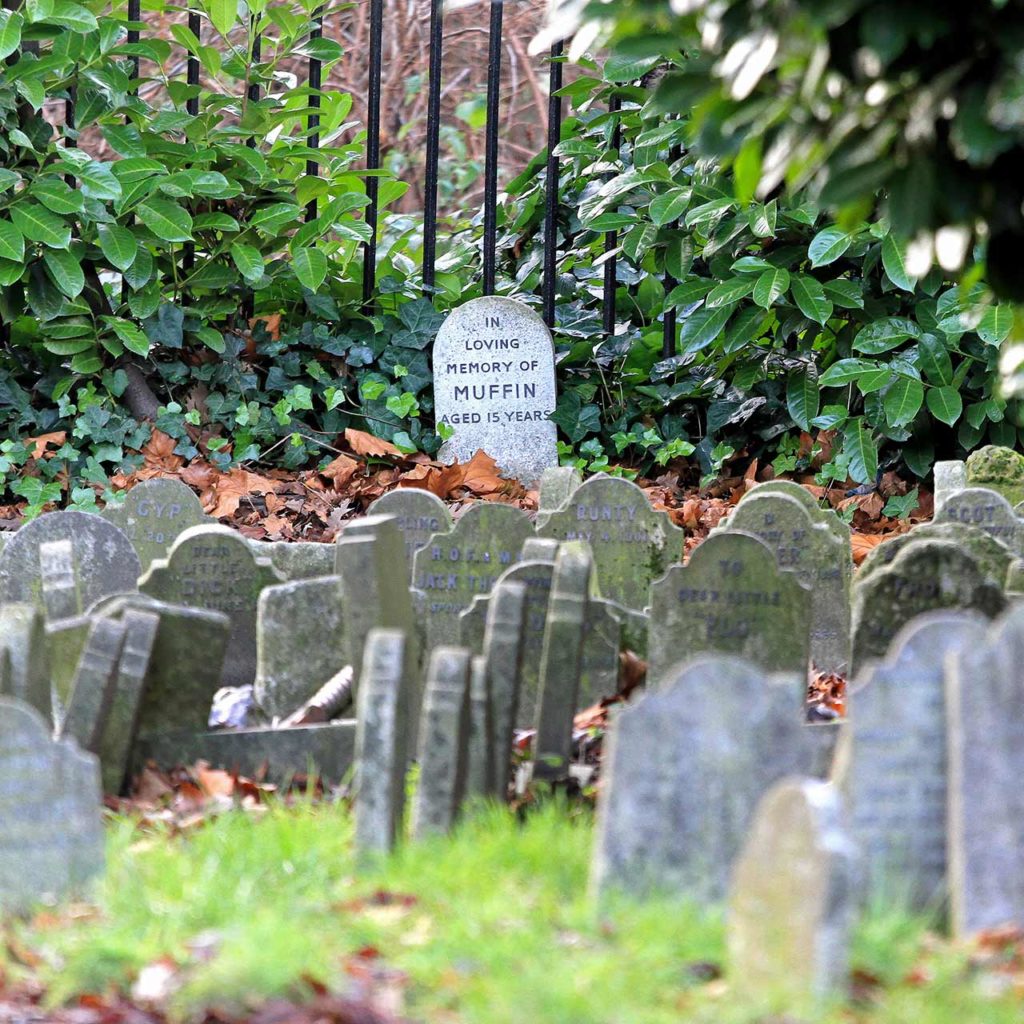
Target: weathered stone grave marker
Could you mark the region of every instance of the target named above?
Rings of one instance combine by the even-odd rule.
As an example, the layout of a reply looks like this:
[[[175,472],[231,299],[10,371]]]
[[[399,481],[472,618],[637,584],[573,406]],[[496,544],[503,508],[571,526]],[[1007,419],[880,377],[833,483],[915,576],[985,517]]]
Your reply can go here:
[[[955,933],[965,935],[1011,923],[1019,925],[1024,919],[1024,788],[1020,785],[1024,747],[1024,702],[1021,698],[1021,667],[1024,662],[1024,609],[1019,606],[991,627],[987,642],[966,647],[951,660],[947,678],[949,761],[948,844],[951,917]]]
[[[284,582],[283,576],[266,560],[257,559],[241,536],[234,531],[220,525],[192,527],[181,534],[174,543],[167,558],[154,561],[140,583],[141,590],[147,595],[168,603],[221,612],[227,615],[231,624],[231,632],[223,668],[222,683],[226,686],[252,685],[256,672],[256,620],[259,594],[266,587]]]
[[[972,487],[961,490],[947,498],[935,517],[935,523],[954,522],[979,528],[1003,544],[1017,556],[1024,555],[1024,525],[1012,507],[1000,493],[984,488]]]
[[[43,614],[35,605],[27,603],[0,603],[0,650],[7,655],[10,667],[7,689],[2,695],[17,698],[39,712],[47,722],[52,724],[52,706],[50,660],[50,648],[46,637]]]
[[[248,539],[248,545],[258,559],[268,559],[288,582],[321,578],[334,574],[335,558],[334,544],[306,541],[276,541],[272,542]]]
[[[857,852],[843,825],[841,799],[831,784],[796,777],[776,784],[759,804],[732,879],[727,926],[730,977],[735,990],[765,1006],[789,1013],[812,1009],[824,999],[842,992],[849,973],[849,942],[853,916],[852,884]]]
[[[966,460],[966,486],[987,488],[997,491],[1005,497],[1012,507],[1024,501],[1024,455],[1012,449],[1000,446],[990,445],[972,452]]]
[[[126,627],[124,623],[113,619],[98,617],[92,620],[87,640],[76,671],[66,712],[59,731],[60,737],[74,739],[81,749],[97,754],[113,701],[118,664],[121,656]]]
[[[559,511],[567,505],[572,495],[583,483],[583,476],[576,468],[563,466],[554,466],[544,470],[539,483],[537,523],[538,528],[542,527],[547,521],[552,513]]]
[[[39,550],[42,603],[45,610],[46,619],[51,622],[73,617],[81,613],[82,607],[74,561],[74,549],[70,539],[41,543]]]
[[[153,560],[165,558],[174,541],[187,529],[204,524],[213,525],[216,521],[205,514],[199,499],[189,486],[178,480],[164,477],[142,481],[129,490],[120,505],[108,505],[101,514],[102,518],[116,526],[124,532],[134,547],[144,571]]]
[[[411,579],[412,567],[416,553],[427,545],[433,536],[449,532],[453,524],[451,513],[443,501],[430,492],[415,488],[400,488],[383,495],[370,505],[368,515],[386,515],[393,516],[405,542],[406,558]]]
[[[79,612],[87,610],[93,603],[108,595],[136,591],[142,566],[131,543],[121,530],[96,515],[71,510],[47,513],[27,523],[16,532],[0,553],[0,602],[32,602],[45,611],[40,566],[40,548],[50,542],[70,541],[73,549],[74,567],[80,602]]]
[[[968,552],[950,541],[920,540],[904,547],[890,563],[855,583],[853,595],[852,659],[854,671],[859,671],[869,659],[883,657],[902,625],[924,612],[945,609],[975,611],[988,617],[996,616],[1005,606],[1006,600],[999,586],[988,579]]]
[[[649,604],[649,585],[682,557],[684,531],[674,526],[666,513],[655,511],[642,490],[630,481],[601,474],[591,478],[574,492],[565,506],[550,516],[541,531],[542,535],[562,540],[583,540],[589,543],[593,552],[598,591],[601,595],[634,610],[642,610]]]
[[[414,585],[426,594],[427,640],[429,647],[457,643],[460,638],[460,613],[469,606],[475,596],[488,594],[501,574],[519,559],[521,548],[533,531],[527,515],[514,506],[488,503],[476,503],[458,520],[451,532],[435,537],[414,556]]]
[[[80,752],[72,742],[52,740],[49,725],[34,709],[16,699],[0,698],[0,840],[0,907],[9,912],[25,912],[42,900],[53,900],[80,889],[90,878],[102,871],[104,859],[99,768],[96,757]]]
[[[851,688],[848,698],[849,718],[843,787],[849,799],[850,830],[864,856],[863,896],[913,910],[926,910],[942,904],[946,894],[946,820],[947,786],[945,667],[950,654],[983,644],[987,624],[982,617],[941,610],[916,617],[898,634],[885,658]]]
[[[712,536],[737,530],[758,536],[773,551],[780,569],[791,571],[812,592],[810,635],[811,661],[818,670],[829,672],[843,672],[850,666],[850,588],[852,573],[852,555],[848,529],[834,516],[846,535],[838,535],[823,522],[815,522],[804,503],[789,492],[765,491],[758,487],[743,497],[724,525],[712,530]]]
[[[471,300],[450,313],[438,333],[433,348],[435,420],[454,430],[439,452],[442,462],[467,461],[480,449],[488,453],[505,473],[528,485],[534,484],[546,468],[557,465],[556,428],[550,417],[556,406],[553,340],[541,317],[523,302],[492,296]]]
[[[725,896],[729,869],[740,850],[756,803],[771,785],[790,774],[812,775],[821,759],[822,727],[803,724],[803,700],[807,677],[802,673],[769,675],[748,661],[721,655],[706,655],[684,665],[661,685],[615,715],[606,741],[605,776],[599,801],[597,835],[592,880],[598,891],[610,886],[640,895],[667,891],[710,903]]]
[[[495,762],[494,745],[494,730],[487,659],[481,654],[471,658],[469,693],[469,738],[467,750],[466,796],[492,796],[495,792],[494,769]]]
[[[934,487],[933,495],[934,501],[934,512],[938,513],[947,499],[953,494],[968,487],[966,465],[963,461],[938,461],[933,465]]]
[[[810,593],[792,573],[779,570],[774,554],[760,538],[737,530],[713,535],[695,549],[686,566],[674,566],[651,587],[651,624],[648,648],[648,685],[657,687],[670,677],[680,660],[713,651],[743,656],[768,671],[790,671],[805,675],[809,666]]]

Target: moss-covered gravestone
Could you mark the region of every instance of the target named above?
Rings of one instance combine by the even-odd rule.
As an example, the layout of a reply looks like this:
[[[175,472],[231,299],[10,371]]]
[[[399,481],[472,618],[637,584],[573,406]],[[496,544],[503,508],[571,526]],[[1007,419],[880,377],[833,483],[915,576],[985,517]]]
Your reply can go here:
[[[679,663],[704,653],[717,652],[745,657],[767,671],[790,671],[803,676],[809,668],[811,593],[793,573],[780,570],[772,550],[758,537],[735,530],[714,534],[693,551],[687,566],[675,566],[652,586],[648,658],[648,686],[661,687]]]
[[[43,614],[35,605],[28,603],[0,603],[0,655],[7,657],[9,668],[5,686],[0,695],[16,698],[32,707],[52,724],[52,707],[50,661],[50,648],[45,631]]]
[[[600,595],[634,610],[644,610],[650,601],[650,585],[682,557],[683,531],[673,525],[667,513],[653,510],[645,493],[631,481],[599,474],[590,479],[573,493],[564,507],[550,515],[540,531],[542,536],[564,540],[583,540],[589,544],[593,553],[598,591]]]
[[[935,516],[935,523],[954,522],[978,528],[1004,545],[1018,557],[1024,554],[1024,524],[1008,501],[999,493],[988,488],[970,487],[949,496]]]
[[[413,563],[416,553],[427,545],[432,537],[443,534],[451,530],[453,522],[451,514],[444,502],[428,491],[415,488],[401,488],[389,492],[371,504],[367,514],[393,516],[404,539],[406,558],[411,576]]]
[[[968,487],[982,487],[997,491],[1004,496],[1012,507],[1024,500],[1024,455],[1012,449],[999,446],[986,446],[970,454],[966,461],[966,483]]]

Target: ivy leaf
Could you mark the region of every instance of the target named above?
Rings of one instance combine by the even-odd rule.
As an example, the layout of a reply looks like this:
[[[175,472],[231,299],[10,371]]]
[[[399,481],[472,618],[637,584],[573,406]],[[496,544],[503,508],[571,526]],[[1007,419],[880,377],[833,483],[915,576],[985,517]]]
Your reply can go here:
[[[897,317],[888,317],[870,323],[860,330],[853,340],[852,346],[854,350],[872,355],[876,355],[890,350],[911,337],[919,338],[922,333],[920,327],[909,319]]]
[[[810,319],[822,325],[826,323],[832,314],[833,310],[832,304],[825,295],[822,285],[815,278],[802,274],[794,276],[791,285],[791,293],[799,309]]]
[[[853,239],[849,234],[836,227],[830,227],[818,232],[812,240],[808,248],[808,255],[811,261],[811,266],[815,268],[828,265],[836,261],[849,249]]]
[[[819,386],[811,374],[805,370],[797,370],[790,374],[787,384],[787,407],[793,420],[803,431],[811,430],[811,421],[817,416],[820,400]]]
[[[255,247],[241,243],[231,243],[230,252],[232,261],[247,283],[251,285],[257,284],[264,277],[265,265],[261,252]]]
[[[138,205],[137,211],[141,220],[157,237],[167,242],[182,242],[191,240],[192,220],[188,212],[170,201],[156,198],[148,198]]]
[[[43,259],[51,278],[63,294],[72,299],[76,298],[83,291],[85,283],[84,273],[78,260],[70,250],[48,250],[43,254]]]
[[[758,278],[753,291],[753,301],[766,310],[784,293],[789,286],[790,278],[789,272],[782,268],[773,268],[762,273]]]
[[[29,201],[17,203],[9,209],[10,215],[15,225],[26,239],[44,244],[54,249],[65,249],[70,245],[71,233],[70,226],[61,218],[37,203]]]
[[[878,451],[871,433],[864,428],[863,417],[857,417],[849,422],[844,432],[844,452],[849,453],[849,471],[852,478],[859,483],[875,484],[878,471]]]
[[[927,407],[935,418],[951,426],[955,424],[962,414],[963,410],[963,404],[961,396],[956,388],[951,385],[929,389],[927,396]]]
[[[921,380],[901,375],[887,389],[883,398],[883,406],[888,424],[895,427],[905,426],[914,420],[924,401],[924,390]]]
[[[98,234],[100,247],[102,252],[114,267],[122,272],[128,270],[136,260],[138,252],[138,244],[132,231],[121,225],[115,224],[99,225]]]
[[[19,13],[4,10],[0,10],[0,59],[6,58],[17,50],[20,44],[23,19]]]
[[[882,245],[882,262],[886,273],[894,284],[899,288],[908,292],[914,292],[916,285],[916,280],[907,272],[906,265],[905,247],[900,244],[893,235],[889,234],[884,239]]]
[[[328,270],[328,263],[325,255],[319,250],[311,248],[303,248],[293,254],[292,267],[296,277],[303,286],[312,292],[316,292],[325,281]]]
[[[19,262],[24,259],[24,239],[22,234],[14,224],[6,220],[0,220],[0,259],[4,259]]]

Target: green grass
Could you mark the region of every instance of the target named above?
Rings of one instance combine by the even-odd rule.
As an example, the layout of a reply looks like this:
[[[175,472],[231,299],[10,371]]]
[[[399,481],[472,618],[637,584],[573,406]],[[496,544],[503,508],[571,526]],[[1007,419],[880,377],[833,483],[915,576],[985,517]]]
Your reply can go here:
[[[684,902],[617,903],[597,914],[587,896],[587,872],[593,833],[589,816],[552,805],[519,824],[506,809],[478,808],[450,838],[406,846],[393,856],[356,870],[351,854],[349,817],[341,806],[274,807],[260,817],[232,812],[183,837],[137,832],[131,822],[117,821],[110,829],[108,873],[94,895],[99,914],[82,914],[80,905],[20,927],[14,947],[43,957],[36,971],[54,1002],[114,988],[127,991],[144,966],[166,959],[177,965],[180,984],[171,1008],[181,1018],[209,1005],[238,1007],[274,995],[301,995],[310,978],[341,992],[350,984],[354,965],[401,991],[407,1016],[435,1024],[737,1024],[757,1018],[726,981],[701,981],[696,964],[723,964],[724,937],[720,916],[700,913]],[[1020,1020],[1020,1003],[1009,996],[987,996],[983,985],[965,969],[964,954],[946,947],[925,954],[923,927],[898,915],[874,916],[859,929],[854,964],[880,979],[866,1001],[812,1019],[873,1024],[1009,1024]],[[902,979],[923,963],[928,982],[909,984]]]

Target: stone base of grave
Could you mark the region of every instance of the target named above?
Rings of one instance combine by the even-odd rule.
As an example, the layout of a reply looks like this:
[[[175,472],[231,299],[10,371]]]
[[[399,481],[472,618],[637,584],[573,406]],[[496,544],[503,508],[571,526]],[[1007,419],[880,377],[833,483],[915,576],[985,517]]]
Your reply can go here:
[[[270,781],[281,781],[297,774],[315,773],[331,784],[344,780],[353,762],[357,721],[347,719],[335,722],[278,729],[225,730],[201,733],[180,733],[151,736],[139,741],[134,752],[134,771],[150,760],[162,768],[193,764],[201,759],[213,767],[237,772],[245,777],[264,776]]]

